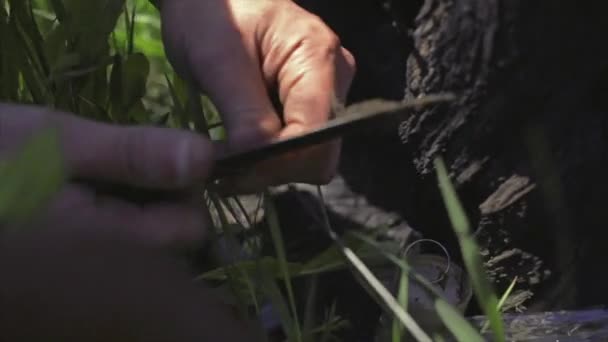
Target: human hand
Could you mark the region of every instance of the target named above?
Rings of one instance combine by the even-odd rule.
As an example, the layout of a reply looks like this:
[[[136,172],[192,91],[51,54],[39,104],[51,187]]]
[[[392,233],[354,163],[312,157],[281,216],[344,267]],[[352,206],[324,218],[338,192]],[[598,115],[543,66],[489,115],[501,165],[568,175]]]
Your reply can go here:
[[[69,173],[70,180],[53,199],[51,203],[35,221],[45,226],[72,227],[94,230],[115,230],[116,234],[155,244],[170,246],[198,240],[203,237],[207,220],[200,201],[196,201],[192,193],[197,185],[209,174],[213,159],[210,141],[194,133],[154,127],[123,127],[89,121],[66,113],[60,113],[37,107],[0,104],[0,158],[18,147],[40,128],[52,126],[58,129],[62,149]],[[177,195],[166,201],[140,204],[107,194],[101,194],[84,182],[73,182],[74,178],[96,182],[105,182],[148,189],[161,190]]]
[[[227,150],[236,151],[258,144],[303,133],[321,125],[330,119],[333,97],[344,101],[355,71],[354,57],[341,46],[339,39],[319,18],[307,12],[289,0],[163,0],[161,4],[164,41],[169,58],[177,71],[186,79],[208,94],[222,115],[228,134]],[[340,148],[340,140],[335,141],[271,159],[255,165],[253,169],[228,182],[237,192],[254,192],[266,186],[294,182],[321,184],[330,181],[336,171]],[[283,109],[282,120],[276,111],[268,94],[277,91]]]
[[[186,342],[219,341],[226,342],[263,341],[256,322],[241,315],[231,302],[227,300],[222,291],[213,288],[201,281],[193,281],[190,267],[174,256],[136,241],[127,241],[111,233],[99,231],[89,232],[61,227],[35,231],[22,230],[0,235],[0,341],[24,342],[29,341],[93,342],[110,341],[149,342],[173,341]]]

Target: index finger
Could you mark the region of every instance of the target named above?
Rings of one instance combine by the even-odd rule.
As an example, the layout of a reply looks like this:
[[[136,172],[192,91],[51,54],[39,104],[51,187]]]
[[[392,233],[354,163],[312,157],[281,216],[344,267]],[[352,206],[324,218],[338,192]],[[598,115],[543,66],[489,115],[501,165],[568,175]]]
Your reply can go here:
[[[35,134],[38,129],[45,127],[54,127],[58,129],[63,153],[71,176],[91,180],[97,180],[150,188],[165,189],[181,188],[206,179],[213,164],[213,151],[211,143],[203,137],[194,133],[175,129],[137,126],[122,126],[92,121],[62,112],[55,112],[39,107],[20,105],[0,105],[0,144],[2,148],[15,147],[30,135]]]
[[[318,127],[328,121],[332,115],[332,103],[335,97],[344,102],[354,71],[354,60],[348,51],[340,47],[338,39],[330,36],[321,43],[315,46],[302,46],[301,51],[294,53],[289,61],[279,74],[279,83],[280,95],[283,103],[285,127],[281,133],[281,137],[293,136],[307,130]]]

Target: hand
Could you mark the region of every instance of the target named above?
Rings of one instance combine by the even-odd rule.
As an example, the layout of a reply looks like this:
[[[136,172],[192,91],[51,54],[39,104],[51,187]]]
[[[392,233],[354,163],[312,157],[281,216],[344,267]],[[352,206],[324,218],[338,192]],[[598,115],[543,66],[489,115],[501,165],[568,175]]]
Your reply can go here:
[[[40,128],[51,125],[58,129],[64,156],[71,177],[99,182],[109,182],[121,185],[163,190],[181,195],[169,201],[141,205],[108,195],[100,195],[85,183],[68,182],[37,221],[45,226],[74,227],[93,230],[116,230],[120,234],[156,244],[171,245],[199,240],[203,236],[207,218],[203,213],[202,201],[196,201],[190,191],[209,174],[213,159],[212,147],[209,141],[196,134],[163,128],[114,126],[86,120],[64,113],[59,113],[38,107],[7,105],[0,104],[0,157],[16,148]]]
[[[0,236],[0,329],[0,341],[28,341],[94,342],[107,341],[154,342],[168,341],[191,342],[214,341],[222,342],[263,341],[258,331],[256,322],[240,315],[237,309],[228,301],[224,300],[223,291],[212,288],[200,281],[192,281],[192,270],[175,257],[156,248],[151,248],[135,241],[126,241],[106,232],[86,232],[80,229],[58,229],[35,231],[20,231],[16,234],[4,234]]]
[[[175,68],[183,77],[197,85],[210,97],[222,115],[227,130],[228,140],[227,149],[238,150],[274,139],[291,136],[313,129],[330,119],[333,95],[344,101],[355,71],[355,60],[347,50],[341,47],[339,39],[319,18],[307,12],[289,0],[163,0],[161,7],[164,41],[168,55]],[[329,143],[261,163],[245,175],[231,181],[237,191],[246,192],[256,191],[266,186],[291,182],[326,183],[332,178],[336,170],[340,149],[340,141]],[[282,118],[284,127],[269,97],[269,92],[277,91],[283,109]]]

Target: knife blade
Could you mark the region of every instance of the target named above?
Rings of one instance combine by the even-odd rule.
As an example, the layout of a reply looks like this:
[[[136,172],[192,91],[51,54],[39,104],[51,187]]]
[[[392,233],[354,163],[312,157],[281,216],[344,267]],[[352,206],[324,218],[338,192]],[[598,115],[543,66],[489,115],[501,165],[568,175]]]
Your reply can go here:
[[[318,128],[297,136],[273,141],[250,148],[246,150],[222,155],[216,159],[215,165],[210,176],[201,187],[212,186],[226,176],[236,174],[241,170],[245,170],[260,161],[288,152],[322,143],[366,127],[369,122],[406,112],[412,109],[418,109],[450,101],[456,98],[450,94],[440,94],[436,95],[430,95],[405,102],[381,100],[367,100],[347,107],[335,106],[333,119]],[[73,180],[77,183],[81,183],[93,189],[101,195],[108,195],[118,197],[135,203],[142,204],[164,201],[182,196],[181,192],[175,193],[170,191],[154,190],[111,183],[87,180]]]
[[[366,127],[369,122],[395,115],[402,114],[413,109],[417,109],[450,101],[456,98],[451,94],[436,94],[405,101],[393,101],[377,99],[368,100],[345,107],[338,105],[334,108],[334,118],[318,128],[296,136],[272,141],[237,152],[223,155],[216,159],[215,166],[209,179],[213,181],[235,173],[263,160],[302,148],[309,147],[338,138],[344,135]]]

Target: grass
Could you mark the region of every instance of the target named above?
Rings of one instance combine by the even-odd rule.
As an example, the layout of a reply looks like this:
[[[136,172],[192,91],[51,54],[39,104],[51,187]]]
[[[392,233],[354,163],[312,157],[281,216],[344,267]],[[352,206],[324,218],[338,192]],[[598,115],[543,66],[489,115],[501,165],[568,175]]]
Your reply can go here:
[[[106,7],[100,8],[90,1],[0,0],[0,100],[4,102],[30,103],[66,110],[84,117],[122,124],[155,124],[192,130],[219,140],[223,138],[221,119],[210,100],[179,78],[166,60],[160,37],[160,22],[156,10],[145,0],[105,0]],[[308,292],[306,308],[298,308],[292,281],[306,278],[314,285],[316,277],[323,273],[346,269],[352,270],[359,282],[393,319],[390,336],[392,341],[401,341],[406,332],[418,341],[443,341],[449,337],[464,342],[483,340],[480,333],[436,288],[409,266],[407,261],[382,246],[371,236],[356,234],[339,235],[334,232],[325,213],[318,220],[335,244],[306,262],[292,262],[288,258],[281,224],[269,193],[262,197],[271,240],[262,242],[273,246],[274,255],[261,255],[259,246],[239,236],[259,229],[238,202],[206,192],[206,205],[220,218],[215,226],[215,244],[225,240],[231,248],[228,253],[232,258],[222,261],[201,273],[197,279],[230,289],[239,304],[241,313],[257,320],[264,305],[270,304],[279,317],[286,341],[332,341],[349,324],[336,314],[336,305],[316,302],[315,285]],[[22,219],[42,206],[61,185],[65,178],[60,154],[52,133],[45,132],[31,141],[17,156],[0,163],[0,216],[2,220]],[[441,160],[436,160],[438,182],[447,212],[459,241],[466,270],[472,281],[476,297],[486,316],[495,341],[504,341],[504,329],[500,315],[500,303],[485,275],[476,243],[471,233],[468,221]],[[434,296],[436,313],[448,331],[425,331],[408,310],[407,299],[411,279],[420,284]],[[371,270],[370,261],[396,264],[402,272],[397,297],[384,287]],[[324,304],[325,316],[316,318],[314,308]],[[245,215],[245,222],[229,223],[229,217],[236,218]],[[246,249],[249,253],[248,258],[238,258]]]

